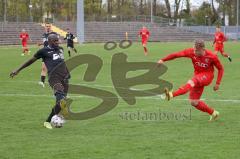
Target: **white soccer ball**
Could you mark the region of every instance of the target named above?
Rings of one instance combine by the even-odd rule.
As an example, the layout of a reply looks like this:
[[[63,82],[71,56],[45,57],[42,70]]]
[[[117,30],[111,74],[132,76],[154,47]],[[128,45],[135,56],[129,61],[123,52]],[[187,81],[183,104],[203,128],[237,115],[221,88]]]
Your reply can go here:
[[[64,117],[61,115],[54,115],[51,120],[51,125],[56,128],[61,128],[65,122]]]

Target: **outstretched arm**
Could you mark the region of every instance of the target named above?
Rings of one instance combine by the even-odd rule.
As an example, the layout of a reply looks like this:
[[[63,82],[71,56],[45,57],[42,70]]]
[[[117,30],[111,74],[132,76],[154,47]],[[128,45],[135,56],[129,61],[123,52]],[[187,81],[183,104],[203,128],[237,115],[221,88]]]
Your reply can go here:
[[[163,58],[158,61],[158,65],[162,64],[166,61],[172,60],[176,58],[184,57],[188,57],[188,53],[189,55],[188,50],[185,50],[175,53],[170,54],[167,56]]]
[[[33,57],[27,61],[17,69],[16,70],[11,72],[10,75],[11,79],[12,78],[18,74],[21,70],[29,66],[37,60],[37,58],[35,57]]]
[[[150,36],[150,32],[148,30],[147,38],[151,37]]]
[[[219,88],[222,78],[223,77],[224,69],[221,63],[217,57],[216,57],[214,61],[214,66],[218,69],[218,73],[216,83],[214,87],[214,91],[217,91]]]

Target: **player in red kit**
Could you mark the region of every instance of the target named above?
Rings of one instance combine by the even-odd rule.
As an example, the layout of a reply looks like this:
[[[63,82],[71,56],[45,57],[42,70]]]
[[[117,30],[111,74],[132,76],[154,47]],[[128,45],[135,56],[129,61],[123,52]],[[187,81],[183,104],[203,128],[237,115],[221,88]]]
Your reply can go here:
[[[200,99],[201,96],[203,92],[205,86],[207,86],[211,83],[214,78],[214,67],[216,67],[218,71],[218,73],[216,83],[214,87],[213,88],[216,92],[219,88],[224,71],[223,67],[219,60],[217,56],[210,51],[205,49],[205,45],[203,40],[196,40],[195,43],[194,48],[190,48],[176,53],[171,54],[163,58],[158,61],[158,65],[162,64],[167,61],[172,60],[176,58],[185,57],[191,59],[193,64],[194,70],[194,74],[193,78],[188,81],[185,85],[181,86],[178,90],[171,92],[166,88],[165,91],[167,101],[168,100],[175,97],[185,94],[189,91],[189,100],[192,106],[201,111],[207,113],[211,116],[209,121],[213,121],[214,120],[219,116],[219,112],[210,107],[204,102]]]
[[[27,32],[26,33],[25,29],[22,29],[22,33],[21,31],[19,38],[21,39],[22,43],[23,52],[22,55],[23,57],[27,52],[29,55],[29,50],[27,44],[28,39],[29,41],[29,36]]]
[[[150,32],[149,31],[144,25],[141,30],[139,32],[139,37],[143,38],[142,39],[142,45],[144,49],[144,53],[146,57],[148,55],[148,51],[146,46],[150,35]]]
[[[215,53],[216,55],[219,51],[222,55],[223,56],[228,58],[230,62],[232,61],[231,57],[226,53],[224,51],[224,43],[227,39],[224,34],[223,31],[222,33],[220,27],[217,27],[216,30],[215,36],[214,40],[213,45],[215,45]]]

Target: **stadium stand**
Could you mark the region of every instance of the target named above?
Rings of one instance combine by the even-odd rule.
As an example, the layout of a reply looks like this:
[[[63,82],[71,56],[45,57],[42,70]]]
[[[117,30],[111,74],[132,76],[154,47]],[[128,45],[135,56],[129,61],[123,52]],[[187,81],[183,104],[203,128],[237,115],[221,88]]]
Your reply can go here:
[[[40,42],[41,41],[41,37],[44,32],[44,28],[40,25],[38,23],[30,22],[8,22],[6,23],[0,22],[0,45],[17,45],[21,44],[21,42],[19,38],[19,35],[22,29],[25,29],[29,34],[32,41],[29,41],[29,43],[36,44]]]
[[[208,34],[193,32],[195,31],[186,30],[173,26],[162,26],[156,23],[132,22],[85,22],[85,42],[105,42],[110,40],[119,41],[125,39],[125,33],[128,32],[128,39],[136,41],[138,32],[140,28],[144,25],[150,30],[151,34],[150,41],[160,41],[164,42],[175,41],[192,41],[197,38],[201,38],[207,40],[212,40],[212,36]],[[41,37],[44,31],[44,27],[40,25],[42,24],[31,22],[12,22],[4,23],[0,22],[0,45],[15,45],[20,44],[19,35],[23,27],[28,32],[32,41],[29,41],[30,44],[33,43],[35,44],[41,41]],[[64,30],[68,28],[76,35],[76,22],[55,22],[54,25]]]
[[[136,41],[137,36],[138,32],[143,25],[147,27],[150,31],[152,33],[150,37],[150,41],[162,41],[166,42],[171,41],[192,41],[197,38],[201,38],[207,40],[212,40],[212,36],[208,35],[210,34],[197,33],[193,31],[189,31],[181,29],[175,26],[161,26],[160,24],[154,23],[132,22],[85,22],[85,41],[88,42],[103,42],[111,40],[118,41],[125,39],[125,33],[128,32],[128,39],[135,41]],[[60,28],[70,28],[75,35],[76,33],[76,24],[73,22],[55,22],[54,24]]]

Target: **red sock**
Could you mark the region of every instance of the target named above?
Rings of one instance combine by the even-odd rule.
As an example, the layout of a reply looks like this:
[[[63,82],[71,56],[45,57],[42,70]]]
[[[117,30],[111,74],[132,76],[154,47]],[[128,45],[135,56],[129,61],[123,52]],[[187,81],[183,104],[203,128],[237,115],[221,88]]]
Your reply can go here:
[[[147,52],[147,48],[145,46],[144,48],[144,52]]]
[[[173,92],[173,97],[181,95],[186,93],[193,87],[191,85],[187,83],[187,84],[181,87],[177,90]]]
[[[223,52],[221,52],[222,56],[226,57],[230,57],[229,56],[227,53]]]
[[[202,101],[199,101],[198,105],[196,106],[196,110],[197,109],[203,112],[207,112],[208,114],[213,115],[211,114],[215,111],[214,110]]]

